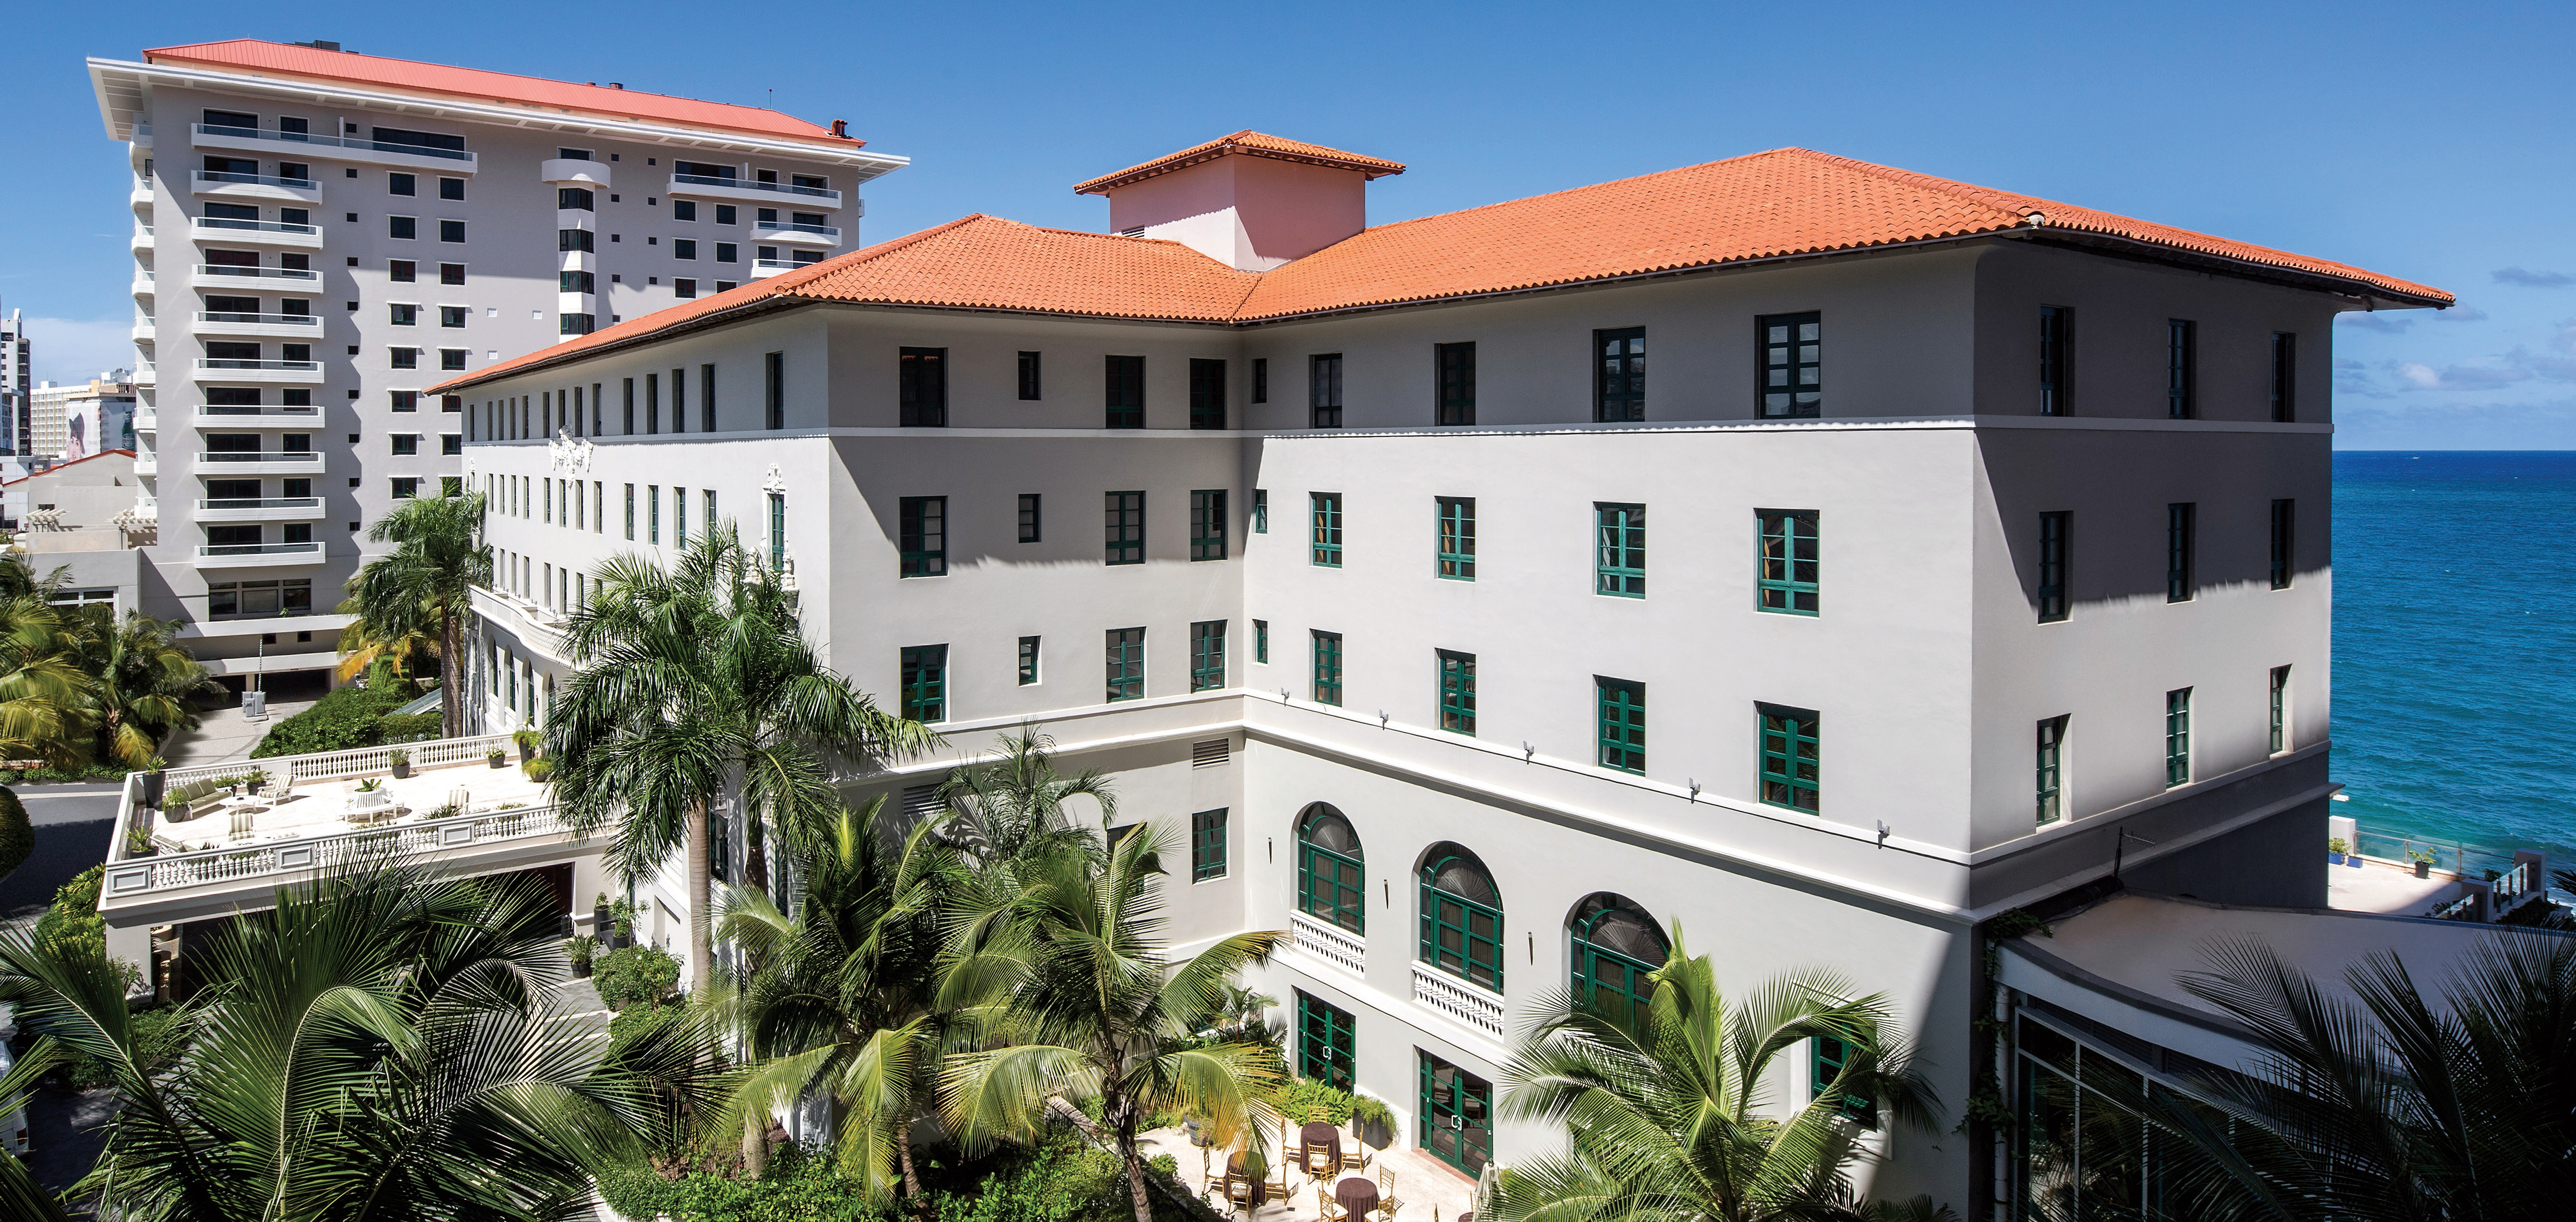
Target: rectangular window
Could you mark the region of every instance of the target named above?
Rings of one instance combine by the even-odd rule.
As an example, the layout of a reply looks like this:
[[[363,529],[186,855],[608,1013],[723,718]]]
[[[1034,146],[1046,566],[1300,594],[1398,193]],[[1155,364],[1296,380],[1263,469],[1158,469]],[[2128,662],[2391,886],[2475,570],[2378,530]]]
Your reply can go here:
[[[558,230],[559,252],[593,252],[595,248],[595,238],[592,230],[578,228],[570,228]]]
[[[1311,632],[1312,672],[1312,697],[1316,703],[1338,706],[1342,703],[1342,634],[1317,630]]]
[[[1113,429],[1140,429],[1145,427],[1144,356],[1111,356],[1105,358],[1105,427]]]
[[[1192,881],[1196,883],[1224,878],[1227,873],[1227,810],[1222,808],[1194,813],[1191,817],[1192,847]]]
[[[945,348],[904,347],[899,349],[899,423],[901,427],[946,427]]]
[[[2288,714],[2289,687],[2291,667],[2285,665],[2272,668],[2269,673],[2269,753],[2279,754],[2291,746]]]
[[[1226,683],[1226,620],[1195,622],[1191,627],[1191,691],[1195,692],[1223,688]]]
[[[1444,650],[1435,650],[1438,665],[1439,725],[1444,730],[1470,736],[1476,734],[1475,685],[1475,655]]]
[[[1820,613],[1819,563],[1820,545],[1818,512],[1809,510],[1756,509],[1759,540],[1758,571],[1758,611],[1813,616]]]
[[[784,429],[784,352],[771,352],[764,355],[765,407],[765,427],[772,430]]]
[[[629,377],[622,380],[622,431],[630,436],[636,432],[636,384],[634,378]]]
[[[1644,506],[1634,504],[1596,503],[1596,594],[1636,598],[1645,597],[1645,537]]]
[[[1252,533],[1268,533],[1268,502],[1266,490],[1255,489],[1253,493],[1252,510]]]
[[[675,368],[670,371],[670,380],[672,413],[671,418],[674,433],[685,433],[687,429],[687,415],[686,368]]]
[[[697,260],[697,242],[693,239],[675,239],[672,249],[673,258],[681,260]]]
[[[2276,332],[2271,335],[2270,352],[2271,367],[2269,385],[2270,417],[2274,422],[2296,422],[2295,385],[2295,333]]]
[[[672,539],[675,547],[683,547],[687,546],[688,524],[688,510],[685,488],[675,486],[672,491],[673,526]]]
[[[2167,692],[2165,748],[2168,788],[2185,784],[2191,780],[2190,725],[2192,688],[2184,688]]]
[[[1819,813],[1819,717],[1814,711],[1758,703],[1761,802],[1811,813]]]
[[[660,374],[647,374],[644,379],[645,393],[645,433],[649,435],[659,434]]]
[[[1017,503],[1018,541],[1022,543],[1040,542],[1042,535],[1041,494],[1018,494]]]
[[[1596,330],[1594,348],[1597,355],[1595,374],[1595,420],[1602,422],[1644,421],[1645,417],[1645,328],[1631,328]]]
[[[1343,417],[1342,354],[1336,353],[1310,356],[1310,428],[1342,428]]]
[[[1355,1018],[1351,1014],[1300,991],[1296,992],[1298,1030],[1296,1071],[1298,1076],[1348,1091],[1355,1087]]]
[[[1261,664],[1269,664],[1269,628],[1266,620],[1255,619],[1253,623],[1255,631],[1255,662]]]
[[[417,218],[408,216],[389,216],[388,221],[388,236],[393,239],[406,240],[417,240]]]
[[[439,283],[443,285],[462,285],[466,283],[466,265],[459,263],[439,263]]]
[[[1816,1036],[1812,1045],[1811,1082],[1814,1092],[1819,1095],[1836,1090],[1836,1084],[1856,1051],[1850,1043],[1833,1036]],[[1873,1100],[1863,1095],[1844,1093],[1838,1110],[1863,1128],[1877,1128],[1877,1115]]]
[[[636,485],[629,483],[624,485],[624,537],[631,542],[636,538]]]
[[[2057,822],[2063,817],[2062,796],[2063,746],[2068,717],[2060,716],[2039,721],[2036,730],[2036,825],[2044,826]]]
[[[2071,350],[2072,308],[2043,305],[2040,312],[2040,410],[2043,415],[2066,415],[2071,413]]]
[[[2039,623],[2065,621],[2069,615],[2068,581],[2070,572],[2071,511],[2051,511],[2040,513],[2037,564],[2037,598]]]
[[[1646,742],[1644,683],[1596,676],[1597,761],[1601,767],[1637,774],[1644,773]]]
[[[902,696],[902,717],[918,722],[933,723],[945,720],[945,692],[947,645],[902,647],[900,654],[900,685]]]
[[[945,496],[937,497],[907,497],[899,499],[899,577],[904,578],[946,575],[945,542]]]
[[[1476,345],[1472,342],[1435,344],[1435,358],[1437,389],[1437,423],[1444,426],[1466,426],[1475,424]]]
[[[1041,637],[1036,636],[1023,636],[1018,638],[1017,661],[1017,682],[1021,686],[1035,685],[1040,682]]]
[[[716,429],[716,366],[712,363],[700,364],[700,407],[702,431],[713,433]],[[576,391],[576,408],[578,408],[578,391]]]
[[[1144,627],[1110,630],[1106,635],[1106,666],[1107,700],[1113,702],[1143,698],[1144,693]]]
[[[2196,415],[2195,391],[2196,375],[2196,324],[2191,320],[2168,319],[2168,416],[2174,419],[2190,419]]]
[[[416,283],[416,262],[409,260],[389,260],[388,265],[388,279],[393,282]]]
[[[1436,572],[1440,579],[1471,581],[1475,580],[1476,512],[1474,498],[1435,497],[1437,547]]]
[[[773,570],[783,570],[786,563],[786,527],[785,498],[783,492],[767,493],[770,563]]]
[[[1340,568],[1342,548],[1342,495],[1338,493],[1310,493],[1310,510],[1312,542],[1310,559],[1313,566]]]
[[[1017,357],[1018,399],[1026,401],[1035,401],[1041,399],[1041,354],[1036,351],[1019,351]]]
[[[660,540],[661,507],[660,486],[654,485],[647,488],[647,543],[659,544]]]
[[[441,242],[462,243],[466,241],[466,221],[459,219],[443,219],[438,222]]]
[[[2190,601],[2196,594],[2195,564],[2196,503],[2176,503],[2168,505],[2168,602]]]
[[[1263,404],[1268,402],[1268,358],[1255,358],[1252,362],[1252,375],[1253,379],[1250,398],[1251,403]]]
[[[1228,494],[1226,490],[1195,490],[1191,493],[1190,556],[1191,561],[1228,559]]]
[[[1820,312],[1764,316],[1757,323],[1760,416],[1767,418],[1819,417],[1821,413],[1821,329]]]
[[[1145,533],[1144,518],[1145,494],[1142,490],[1104,493],[1105,563],[1109,565],[1143,564],[1145,555],[1144,548]]]
[[[2275,499],[2271,501],[2269,566],[2270,586],[2273,590],[2291,589],[2294,578],[2295,544],[2294,501],[2290,499]]]
[[[1192,429],[1221,430],[1227,427],[1226,376],[1226,362],[1222,360],[1192,358],[1189,363],[1189,391],[1190,425]]]

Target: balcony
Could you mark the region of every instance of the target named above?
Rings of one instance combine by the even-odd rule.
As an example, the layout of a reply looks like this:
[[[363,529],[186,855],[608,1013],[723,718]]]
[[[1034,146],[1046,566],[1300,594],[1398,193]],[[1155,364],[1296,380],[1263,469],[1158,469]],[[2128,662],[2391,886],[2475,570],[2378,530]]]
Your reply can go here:
[[[195,518],[200,523],[274,522],[315,521],[325,516],[322,499],[317,497],[290,498],[222,498],[198,500]]]
[[[324,244],[321,228],[315,225],[257,221],[231,218],[199,217],[191,220],[192,235],[197,241],[307,249],[318,249]]]
[[[311,292],[319,289],[319,272],[308,269],[227,265],[197,264],[192,267],[190,280],[192,287],[231,289],[254,292],[261,290]],[[245,284],[252,280],[282,282],[273,286]]]
[[[147,224],[138,224],[131,234],[129,240],[129,251],[139,257],[154,249],[154,228]]]
[[[201,474],[222,477],[274,474],[285,475],[308,475],[320,472],[324,466],[322,453],[306,451],[228,451],[224,452],[204,452],[197,455],[197,467]]]
[[[321,195],[315,180],[198,170],[192,172],[192,193],[201,196],[292,201],[319,204]]]
[[[835,208],[841,207],[841,193],[836,190],[715,176],[673,174],[667,193],[674,196],[742,201],[772,206],[792,202],[806,207]]]
[[[224,358],[196,358],[196,380],[202,382],[236,383],[240,382],[263,383],[319,384],[324,378],[320,362],[314,361],[259,360]]]
[[[763,279],[801,268],[812,266],[822,260],[797,261],[773,259],[759,259],[753,261],[751,276],[753,280]]]
[[[321,543],[317,542],[245,544],[208,544],[197,546],[197,568],[219,568],[307,566],[321,563],[324,558]]]
[[[274,336],[310,339],[321,335],[320,316],[305,314],[276,314],[199,311],[195,313],[193,330],[200,335],[229,335]]]
[[[150,300],[155,296],[154,274],[151,269],[138,268],[131,286],[131,295],[140,300]]]
[[[154,343],[157,339],[157,326],[152,319],[146,318],[134,324],[131,329],[130,338],[137,343]]]
[[[139,433],[158,433],[158,414],[156,408],[145,407],[138,410],[133,419],[133,427]]]
[[[157,475],[157,453],[147,450],[137,452],[133,469],[137,477],[152,477]]]
[[[1291,911],[1290,930],[1295,947],[1318,959],[1364,977],[1366,968],[1366,943],[1361,936],[1303,913]]]
[[[153,362],[143,359],[131,373],[132,381],[139,387],[157,387],[157,365]]]
[[[140,216],[148,215],[155,201],[156,191],[150,178],[139,175],[134,179],[129,196],[130,207]]]
[[[235,150],[299,160],[307,156],[319,160],[347,161],[439,171],[454,175],[474,173],[478,161],[474,152],[273,130],[199,124],[193,124],[192,145],[197,148]]]
[[[542,160],[540,167],[540,180],[550,184],[577,184],[606,189],[612,186],[612,171],[609,164],[590,160],[557,158]]]
[[[153,148],[153,129],[151,124],[136,122],[129,125],[129,143],[133,148]]]
[[[1420,962],[1411,964],[1413,1000],[1488,1035],[1499,1038],[1504,1034],[1505,1005],[1502,997],[1484,988]]]
[[[200,405],[194,410],[192,422],[196,427],[232,430],[254,430],[267,428],[313,430],[319,427],[321,420],[319,410],[313,407],[216,405]]]
[[[805,223],[759,221],[754,224],[760,240],[817,245],[838,245],[842,232],[838,227]]]

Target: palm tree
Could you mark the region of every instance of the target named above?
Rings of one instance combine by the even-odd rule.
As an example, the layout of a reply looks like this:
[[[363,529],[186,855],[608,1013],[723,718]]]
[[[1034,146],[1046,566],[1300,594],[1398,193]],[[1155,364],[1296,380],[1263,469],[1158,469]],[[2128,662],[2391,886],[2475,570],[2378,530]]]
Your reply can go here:
[[[2196,1102],[2162,1090],[2151,1099],[2118,1098],[2158,1128],[2164,1199],[2172,1216],[2214,1219],[2512,1219],[2562,1216],[2576,1193],[2576,941],[2557,934],[2499,930],[2443,965],[2444,983],[2430,996],[2394,953],[2374,954],[2346,969],[2343,993],[2323,985],[2258,943],[2222,944],[2209,950],[2210,970],[2181,976],[2182,986],[2252,1030],[2262,1054],[2253,1074],[2212,1076],[2194,1083]],[[2118,1097],[2120,1085],[2088,1082]]]
[[[919,1202],[922,1194],[907,1135],[934,1103],[935,1073],[949,1023],[934,1003],[941,934],[934,904],[955,858],[932,837],[937,825],[926,821],[903,833],[883,817],[884,799],[878,796],[862,811],[843,810],[826,837],[801,852],[796,862],[803,889],[791,919],[760,888],[726,887],[719,933],[744,951],[748,969],[729,1008],[752,1067],[733,1104],[744,1113],[747,1158],[756,1158],[771,1110],[815,1091],[832,1103],[839,1167],[857,1177],[867,1200],[881,1203],[899,1182],[906,1197]]]
[[[1735,1003],[1722,996],[1709,958],[1688,956],[1676,922],[1667,963],[1657,971],[1646,1024],[1633,1026],[1565,995],[1555,999],[1508,1062],[1503,1116],[1567,1125],[1570,1151],[1527,1159],[1497,1174],[1482,1216],[1501,1222],[1642,1222],[1668,1219],[1753,1220],[1849,1218],[1863,1213],[1847,1178],[1867,1128],[1882,1116],[1928,1129],[1933,1118],[1928,1087],[1912,1069],[1881,994],[1853,998],[1848,983],[1830,972],[1808,970],[1780,976]],[[1781,1056],[1817,1037],[1840,1040],[1847,1051],[1843,1069],[1804,1107],[1779,1118],[1767,1090]]]
[[[336,612],[353,617],[341,630],[339,648],[342,658],[335,668],[335,680],[345,682],[372,671],[382,661],[399,679],[412,679],[417,658],[437,658],[439,626],[434,623],[415,625],[397,632],[381,632],[366,619],[363,606],[353,597],[341,603]]]
[[[461,674],[464,623],[470,609],[470,589],[492,581],[492,557],[482,540],[484,494],[470,492],[458,496],[408,498],[368,530],[369,541],[395,543],[394,550],[364,565],[348,584],[369,640],[392,641],[416,634],[435,633],[439,660],[444,734],[452,737],[462,733]]]
[[[200,722],[192,698],[222,691],[192,654],[175,640],[178,621],[160,621],[131,611],[122,623],[113,622],[107,607],[91,606],[69,612],[80,631],[83,669],[93,677],[100,732],[107,754],[133,770],[153,767],[159,746],[178,730],[195,728]]]
[[[1105,824],[1116,812],[1116,796],[1107,779],[1092,769],[1069,779],[1058,775],[1051,757],[1054,741],[1031,725],[1023,725],[1017,733],[1000,735],[1000,759],[956,768],[939,788],[937,795],[954,813],[942,835],[980,863],[999,864],[1091,838],[1090,831],[1072,825],[1063,808],[1068,799],[1087,795],[1098,804]]]
[[[940,1002],[1005,1044],[952,1056],[942,1074],[942,1109],[951,1132],[970,1149],[998,1137],[1032,1134],[1057,1096],[1099,1097],[1128,1180],[1137,1222],[1152,1222],[1137,1133],[1143,1118],[1160,1109],[1186,1110],[1212,1119],[1220,1133],[1245,1126],[1285,1082],[1275,1049],[1243,1043],[1188,1047],[1194,1024],[1224,1003],[1224,987],[1244,967],[1263,963],[1286,935],[1278,931],[1235,933],[1177,966],[1166,955],[1159,881],[1166,836],[1139,830],[1101,854],[1064,846],[1019,863],[1010,892],[988,913],[965,912],[953,924],[965,934],[945,972]]]
[[[747,823],[764,824],[792,842],[830,829],[843,804],[833,774],[838,764],[910,757],[939,741],[919,723],[889,715],[821,660],[804,636],[792,591],[738,539],[730,522],[699,536],[666,568],[640,556],[616,556],[596,574],[598,593],[561,631],[575,673],[553,707],[546,730],[546,753],[556,760],[555,786],[567,821],[583,830],[615,828],[611,854],[625,878],[647,877],[675,851],[683,852],[688,885],[693,991],[703,993],[713,981],[707,825],[711,809],[731,788],[739,794]]]
[[[105,1213],[140,1219],[272,1220],[562,1217],[587,1198],[588,1171],[634,1154],[650,1108],[638,1082],[669,1046],[636,1040],[612,1055],[586,1024],[552,1006],[551,996],[568,975],[550,892],[530,879],[447,880],[376,862],[278,892],[274,910],[240,915],[196,957],[209,987],[180,1017],[186,1037],[175,1068],[155,1073],[138,1059],[123,977],[97,948],[38,947],[23,929],[0,933],[0,996],[39,1037],[33,1060],[73,1049],[108,1065],[119,1101],[99,1162],[76,1191],[100,1194]]]
[[[75,767],[87,758],[90,732],[97,722],[95,681],[79,664],[79,635],[60,609],[47,605],[41,591],[0,600],[0,760],[36,759],[63,770]]]

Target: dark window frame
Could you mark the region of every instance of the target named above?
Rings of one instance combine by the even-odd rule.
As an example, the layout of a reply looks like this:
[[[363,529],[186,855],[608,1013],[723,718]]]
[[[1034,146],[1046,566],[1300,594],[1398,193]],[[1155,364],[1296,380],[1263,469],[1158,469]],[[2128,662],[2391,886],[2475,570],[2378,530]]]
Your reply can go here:
[[[1343,390],[1343,353],[1310,354],[1309,366],[1310,429],[1337,429],[1343,427],[1344,407]]]
[[[1438,725],[1442,730],[1471,737],[1476,736],[1475,654],[1442,649],[1434,649],[1438,672]]]
[[[1017,356],[1017,377],[1018,399],[1024,401],[1039,401],[1042,396],[1042,353],[1038,351],[1018,351]]]
[[[1104,359],[1104,429],[1143,429],[1146,425],[1145,356],[1106,355]]]
[[[1190,561],[1223,561],[1230,557],[1228,489],[1201,489],[1190,492]]]
[[[2277,497],[2270,504],[2269,572],[2270,588],[2274,590],[2292,589],[2295,578],[2295,500]]]
[[[2191,419],[2196,417],[2197,338],[2195,321],[2182,319],[2168,319],[2167,363],[2168,385],[2167,389],[2168,419]]]
[[[1196,692],[1220,689],[1226,686],[1226,637],[1228,620],[1194,621],[1191,626],[1191,667],[1190,692]]]
[[[1142,565],[1145,561],[1145,516],[1146,494],[1142,489],[1104,492],[1104,563],[1109,566]]]
[[[2191,602],[2197,595],[2196,550],[2196,502],[2169,503],[2167,527],[2168,580],[2167,603]]]
[[[1227,427],[1226,372],[1227,362],[1221,359],[1191,358],[1188,365],[1189,377],[1189,427],[1194,430],[1222,430]]]
[[[1434,344],[1435,370],[1435,419],[1438,426],[1472,427],[1476,422],[1476,344],[1470,341]]]
[[[1758,612],[1815,617],[1820,615],[1820,512],[1815,510],[1757,509],[1757,608]]]
[[[2296,402],[2296,333],[2275,331],[2270,336],[2271,367],[2269,385],[2270,420],[2277,423],[2295,423],[2297,419]]]
[[[1611,328],[1593,331],[1594,422],[1643,422],[1646,409],[1646,327]]]
[[[2071,511],[2044,511],[2039,514],[2039,532],[2035,567],[2037,619],[2041,623],[2065,622],[2072,612],[2068,584],[2071,573]]]
[[[947,576],[945,538],[947,497],[943,496],[899,497],[898,522],[899,578]]]
[[[946,669],[948,645],[934,645],[901,647],[899,664],[899,686],[902,714],[906,719],[927,724],[946,720]]]
[[[1106,703],[1142,699],[1145,694],[1145,627],[1110,629],[1106,634]]]
[[[2052,416],[2071,415],[2072,406],[2073,308],[2043,305],[2040,309],[2040,414]]]
[[[1758,758],[1761,803],[1813,814],[1821,814],[1821,746],[1820,715],[1816,711],[1757,702]]]
[[[1821,310],[1759,316],[1755,332],[1756,415],[1765,419],[1821,418]]]
[[[898,389],[899,427],[947,427],[947,381],[945,373],[946,348],[908,347],[898,348]]]

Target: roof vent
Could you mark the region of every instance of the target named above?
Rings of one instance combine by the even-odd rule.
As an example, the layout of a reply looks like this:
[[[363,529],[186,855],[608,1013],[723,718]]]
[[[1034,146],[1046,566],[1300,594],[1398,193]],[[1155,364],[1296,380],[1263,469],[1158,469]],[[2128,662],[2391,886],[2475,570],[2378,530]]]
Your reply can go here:
[[[847,121],[843,119],[833,119],[830,125],[830,134],[836,138],[848,139]]]
[[[1230,739],[1201,740],[1192,744],[1193,768],[1203,768],[1221,766],[1227,763],[1230,757]]]
[[[1144,235],[1146,227],[1138,226],[1119,231],[1117,236],[1124,236],[1134,238],[1140,238]]]
[[[612,89],[622,90],[626,87],[620,82],[613,81],[609,83],[608,87]]]
[[[308,41],[288,44],[292,45],[337,52],[343,49],[338,41],[322,40],[317,39]]]

